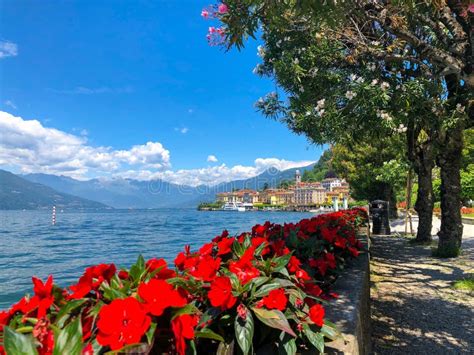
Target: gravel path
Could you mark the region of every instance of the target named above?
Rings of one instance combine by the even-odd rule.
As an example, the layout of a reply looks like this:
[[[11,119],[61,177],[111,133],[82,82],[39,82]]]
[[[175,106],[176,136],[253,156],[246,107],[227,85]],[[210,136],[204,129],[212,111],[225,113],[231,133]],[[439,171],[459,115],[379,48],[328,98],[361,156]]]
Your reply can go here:
[[[461,256],[455,259],[439,259],[431,256],[431,248],[427,246],[411,245],[406,237],[394,236],[374,236],[371,248],[371,282],[373,354],[474,354],[474,294],[466,291],[457,290],[452,287],[454,281],[462,279],[474,273],[474,232],[471,236],[472,228],[468,226]]]

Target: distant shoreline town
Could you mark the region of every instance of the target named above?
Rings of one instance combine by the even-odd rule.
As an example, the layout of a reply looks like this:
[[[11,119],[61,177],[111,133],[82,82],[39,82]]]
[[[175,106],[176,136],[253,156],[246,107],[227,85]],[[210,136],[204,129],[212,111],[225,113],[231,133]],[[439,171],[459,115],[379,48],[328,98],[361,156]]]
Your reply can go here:
[[[286,187],[274,188],[265,188],[259,191],[251,189],[242,189],[229,192],[223,192],[216,194],[216,201],[212,203],[203,203],[199,205],[198,209],[207,211],[212,210],[234,210],[238,211],[257,210],[309,211],[317,209],[321,210],[330,209],[348,208],[348,204],[350,199],[349,184],[343,179],[335,178],[326,178],[319,182],[302,182],[300,170],[296,170],[295,177],[293,182],[287,182]]]

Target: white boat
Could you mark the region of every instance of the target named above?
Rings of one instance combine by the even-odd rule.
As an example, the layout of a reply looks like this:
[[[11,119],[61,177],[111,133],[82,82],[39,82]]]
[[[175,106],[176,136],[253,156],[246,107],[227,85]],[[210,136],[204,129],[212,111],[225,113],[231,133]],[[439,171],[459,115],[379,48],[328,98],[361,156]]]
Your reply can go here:
[[[222,209],[224,211],[237,211],[240,209],[238,208],[243,208],[242,203],[238,202],[228,202],[227,204],[226,202]]]
[[[236,211],[243,212],[248,211],[253,209],[253,204],[251,203],[233,202],[229,202],[225,204],[222,209],[224,211]]]

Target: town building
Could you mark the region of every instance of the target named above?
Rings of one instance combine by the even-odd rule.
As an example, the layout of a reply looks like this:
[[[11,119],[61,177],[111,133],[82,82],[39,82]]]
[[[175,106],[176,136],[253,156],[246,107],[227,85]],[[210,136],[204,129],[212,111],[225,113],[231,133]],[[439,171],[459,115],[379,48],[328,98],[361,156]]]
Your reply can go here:
[[[318,182],[310,183],[305,183],[301,182],[296,185],[294,192],[294,198],[296,206],[312,206],[322,204],[324,204],[326,199],[326,191],[322,185]]]
[[[337,178],[325,178],[327,179],[323,179],[321,183],[324,188],[328,191],[333,191],[333,188],[342,186],[343,184],[347,184],[345,181],[345,180]]]
[[[254,190],[248,189],[239,190],[230,192],[224,192],[216,194],[217,201],[225,203],[234,203],[238,202],[243,203],[257,203],[259,200],[259,192]]]
[[[217,193],[217,201],[224,203],[250,203],[255,204],[259,203],[263,204],[283,206],[307,207],[323,205],[332,205],[336,200],[347,203],[350,197],[349,192],[349,185],[345,180],[336,178],[329,178],[325,179],[321,182],[303,182],[300,171],[296,169],[295,176],[295,184],[285,189],[270,188],[259,192],[251,189],[245,189],[229,192]]]
[[[259,197],[259,202],[261,203],[273,205],[294,205],[294,191],[291,189],[267,189],[260,192]]]

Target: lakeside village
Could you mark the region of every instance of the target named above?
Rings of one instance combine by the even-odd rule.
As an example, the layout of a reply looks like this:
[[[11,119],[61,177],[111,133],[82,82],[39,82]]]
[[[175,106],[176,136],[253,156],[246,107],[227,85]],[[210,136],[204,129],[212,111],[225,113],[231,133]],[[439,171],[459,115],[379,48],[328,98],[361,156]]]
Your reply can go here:
[[[298,169],[295,174],[294,184],[287,184],[287,187],[273,188],[267,188],[260,191],[249,189],[242,189],[229,192],[216,193],[216,201],[212,203],[201,203],[198,207],[199,210],[206,211],[238,211],[240,212],[264,210],[269,211],[308,211],[312,212],[331,211],[336,211],[340,208],[347,209],[350,201],[349,185],[344,179],[334,178],[328,178],[324,179],[320,182],[303,182],[301,179],[301,174]]]

